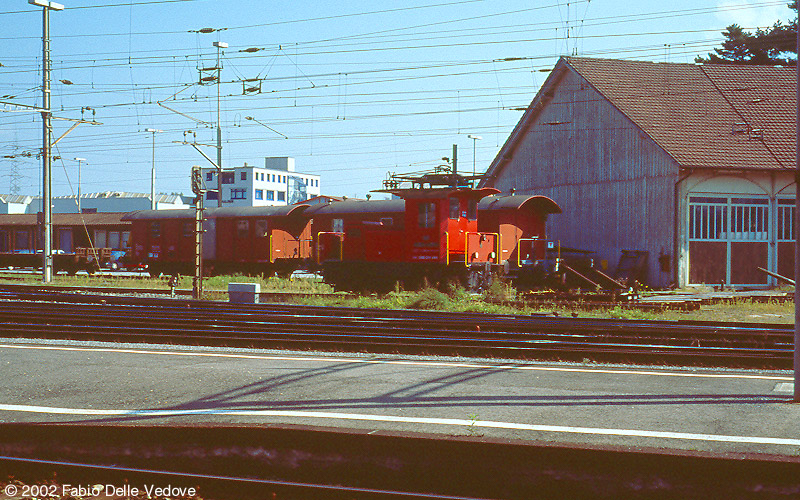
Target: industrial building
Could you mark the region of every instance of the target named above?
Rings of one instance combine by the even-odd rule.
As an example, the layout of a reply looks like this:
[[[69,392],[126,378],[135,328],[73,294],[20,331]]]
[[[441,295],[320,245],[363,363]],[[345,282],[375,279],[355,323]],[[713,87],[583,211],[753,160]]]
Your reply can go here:
[[[705,65],[561,57],[490,166],[481,185],[524,194],[546,195],[564,209],[548,223],[549,237],[566,247],[593,251],[599,265],[613,272],[623,250],[645,252],[647,284],[660,287],[705,284],[736,286],[767,286],[776,282],[756,268],[762,267],[789,277],[793,275],[796,80],[794,68],[741,65]]]
[[[150,194],[118,191],[107,191],[94,193],[82,193],[80,197],[72,196],[61,196],[52,198],[52,212],[65,214],[74,213],[119,213],[150,209],[151,205]],[[19,195],[0,195],[0,214],[35,214],[41,211],[41,198],[37,196]],[[156,210],[182,209],[190,208],[194,198],[175,194],[156,194]]]

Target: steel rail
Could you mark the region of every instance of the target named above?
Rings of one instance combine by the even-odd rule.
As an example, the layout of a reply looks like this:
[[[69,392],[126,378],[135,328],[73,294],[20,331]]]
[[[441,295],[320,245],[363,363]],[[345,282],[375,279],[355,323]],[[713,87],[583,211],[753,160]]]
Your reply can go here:
[[[213,321],[217,328],[230,323],[246,330],[264,321],[307,328],[342,328],[346,326],[362,329],[369,327],[375,330],[396,331],[404,329],[419,331],[421,321],[427,330],[460,332],[479,331],[485,335],[491,332],[530,334],[573,335],[588,335],[592,337],[611,338],[621,341],[627,338],[666,338],[704,345],[725,345],[733,341],[758,346],[782,346],[791,344],[791,332],[786,325],[768,326],[760,325],[647,322],[616,320],[564,318],[544,318],[521,316],[454,315],[445,313],[369,310],[356,311],[333,308],[316,308],[264,305],[258,307],[212,303],[210,307],[202,307],[189,303],[154,306],[138,305],[139,317],[153,319],[157,317],[183,320],[185,325],[192,322]],[[83,311],[95,311],[100,314],[109,309],[107,304]],[[60,307],[74,306],[49,304],[48,313],[53,314]],[[19,313],[23,307],[17,304],[11,309]],[[138,310],[132,304],[127,310]]]
[[[50,321],[76,326],[107,325],[129,326],[132,320],[146,320],[149,328],[186,328],[190,327],[213,328],[218,331],[225,329],[244,334],[248,333],[308,331],[333,330],[344,333],[362,334],[366,331],[382,335],[422,335],[418,321],[384,320],[271,314],[267,315],[193,315],[188,318],[185,310],[169,311],[159,310],[157,315],[147,308],[125,309],[109,314],[108,306],[83,306],[78,310],[48,306],[47,316]],[[791,340],[786,332],[753,332],[741,329],[735,332],[699,331],[692,332],[687,336],[685,330],[674,330],[670,332],[623,328],[612,331],[582,328],[571,329],[569,323],[562,323],[559,328],[548,327],[539,329],[534,325],[523,329],[517,326],[507,329],[497,328],[498,325],[476,325],[471,329],[483,339],[578,339],[587,342],[603,341],[613,338],[616,342],[663,339],[702,344],[707,347],[716,346],[724,347],[732,343],[756,347],[789,344]],[[0,301],[0,316],[8,323],[39,317],[42,312],[40,306],[29,304],[15,304],[7,308]],[[465,334],[471,325],[451,321],[445,322],[426,321],[425,336],[435,332],[440,335]]]
[[[87,297],[79,297],[78,303],[70,303],[63,295],[60,302],[0,301],[0,333],[8,336],[89,339],[238,346],[303,348],[437,354],[458,354],[569,359],[637,360],[700,363],[718,365],[783,367],[791,357],[791,341],[785,328],[700,324],[684,325],[665,322],[642,322],[513,316],[486,316],[417,312],[320,308],[297,308],[292,306],[227,304],[172,301],[130,301],[126,304],[80,303]]]
[[[158,298],[51,292],[18,292],[0,291],[0,298],[69,303],[96,303],[126,305],[144,305],[165,309],[173,308],[177,310],[198,312],[205,311],[211,314],[230,313],[241,315],[252,314],[262,315],[267,314],[315,316],[374,318],[383,320],[400,319],[466,322],[471,320],[485,324],[502,324],[504,328],[513,328],[517,324],[521,329],[533,324],[540,329],[551,325],[561,329],[565,323],[573,330],[583,328],[593,329],[636,328],[652,331],[659,329],[674,331],[683,329],[691,333],[703,331],[733,332],[740,333],[745,330],[755,333],[792,332],[792,324],[728,323],[693,321],[629,320],[586,318],[555,317],[547,315],[489,315],[481,313],[455,313],[409,310],[365,309],[358,308],[278,304],[237,304],[213,301],[197,301],[178,299],[166,300]]]
[[[260,478],[242,477],[128,467],[116,465],[103,465],[57,460],[49,460],[7,456],[0,455],[0,464],[24,464],[26,473],[30,474],[32,469],[38,470],[42,478],[51,476],[54,468],[81,470],[84,476],[86,472],[99,473],[113,473],[117,475],[134,475],[141,480],[176,480],[185,483],[189,481],[203,483],[199,493],[204,493],[205,489],[225,490],[234,485],[245,486],[252,492],[253,487],[259,487],[280,490],[282,494],[291,493],[304,495],[309,493],[331,495],[327,498],[350,498],[354,495],[367,495],[371,498],[413,498],[439,500],[483,500],[483,498],[373,488]],[[100,496],[91,492],[89,496]]]
[[[446,319],[430,317],[423,320],[392,317],[387,318],[319,315],[286,314],[280,311],[253,311],[187,310],[183,308],[128,306],[109,316],[109,305],[84,305],[76,312],[73,305],[48,304],[47,315],[69,324],[128,324],[131,318],[146,320],[152,327],[162,323],[165,328],[209,324],[216,329],[232,328],[242,332],[267,330],[277,332],[331,330],[360,333],[367,329],[384,335],[413,334],[420,332],[420,321],[425,321],[425,332],[451,333],[480,332],[482,339],[495,334],[510,339],[522,335],[528,340],[546,334],[548,339],[563,337],[572,338],[579,336],[586,342],[607,340],[613,338],[615,342],[636,341],[642,338],[652,339],[666,339],[702,345],[706,347],[728,345],[733,342],[754,347],[769,347],[791,344],[791,339],[787,331],[758,328],[705,328],[699,325],[689,326],[642,325],[634,322],[607,322],[579,323],[569,318],[556,322],[529,321],[525,324],[518,319],[503,323],[494,318]],[[38,315],[36,303],[18,303],[6,308],[0,301],[0,312],[7,322],[28,315]]]

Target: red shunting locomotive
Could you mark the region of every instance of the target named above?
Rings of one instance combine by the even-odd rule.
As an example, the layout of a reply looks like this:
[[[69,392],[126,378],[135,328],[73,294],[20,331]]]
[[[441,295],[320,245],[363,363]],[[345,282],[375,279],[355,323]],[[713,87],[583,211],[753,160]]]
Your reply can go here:
[[[526,284],[541,283],[543,279],[557,269],[557,255],[549,250],[545,234],[547,216],[562,210],[547,196],[505,195],[493,188],[475,189],[467,185],[468,179],[452,173],[439,173],[393,181],[380,191],[394,196],[391,200],[349,200],[287,206],[207,209],[204,227],[204,258],[206,273],[288,274],[295,270],[321,271],[325,281],[342,290],[390,290],[398,284],[407,289],[456,281],[473,290],[487,286],[492,276],[501,275]],[[179,211],[139,211],[124,217],[132,223],[132,261],[148,266],[152,274],[191,274],[194,261],[193,210]],[[411,187],[402,187],[405,180]]]

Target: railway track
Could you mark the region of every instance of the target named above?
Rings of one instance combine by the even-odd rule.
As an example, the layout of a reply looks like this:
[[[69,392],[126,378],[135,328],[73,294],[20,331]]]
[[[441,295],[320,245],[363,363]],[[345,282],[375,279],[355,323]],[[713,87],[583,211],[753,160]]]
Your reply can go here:
[[[155,494],[161,498],[178,497],[186,499],[217,498],[273,498],[351,500],[355,498],[374,499],[484,500],[483,498],[419,492],[404,490],[371,488],[313,482],[182,472],[57,460],[44,460],[0,455],[0,464],[4,471],[12,471],[11,475],[37,478],[29,484],[19,481],[3,484],[3,492],[12,493],[10,497],[31,495],[56,498],[77,496],[90,497],[134,497]],[[62,479],[60,483],[53,482],[50,478],[55,475]],[[98,484],[97,478],[103,478],[105,482]]]
[[[490,315],[267,304],[245,305],[219,302],[158,299],[28,291],[1,291],[0,296],[0,335],[8,337],[95,340],[242,347],[306,349],[332,351],[479,356],[521,359],[654,363],[789,369],[792,365],[793,329],[789,325],[725,324],[693,322],[640,321],[532,316]]]

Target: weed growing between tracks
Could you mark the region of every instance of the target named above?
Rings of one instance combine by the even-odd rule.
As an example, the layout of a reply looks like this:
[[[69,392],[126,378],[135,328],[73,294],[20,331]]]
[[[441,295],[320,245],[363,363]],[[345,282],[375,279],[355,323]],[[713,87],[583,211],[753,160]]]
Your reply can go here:
[[[515,301],[517,294],[513,287],[502,281],[496,281],[481,294],[470,293],[460,286],[450,286],[444,291],[428,288],[418,291],[405,291],[399,288],[385,295],[369,294],[357,296],[332,293],[332,288],[316,277],[268,278],[239,275],[209,277],[204,280],[206,298],[213,300],[227,300],[226,286],[231,282],[245,282],[260,283],[262,292],[286,292],[299,294],[288,299],[292,303],[309,305],[391,309],[419,309],[458,312],[531,315],[536,314],[642,320],[685,320],[722,322],[777,323],[792,324],[794,320],[794,303],[790,301],[755,302],[745,299],[734,299],[724,303],[704,305],[698,311],[644,311],[619,305],[610,308],[596,309],[580,302],[527,305],[521,305]],[[169,289],[169,276],[159,278],[104,275],[91,276],[85,275],[55,275],[53,285],[61,286]],[[28,275],[23,282],[17,274],[13,280],[0,278],[0,282],[42,284],[38,275]],[[181,276],[177,288],[192,289],[192,276]]]
[[[761,302],[739,299],[723,303],[704,305],[698,310],[691,311],[669,310],[659,311],[634,309],[619,305],[609,308],[596,308],[588,303],[520,305],[515,302],[508,287],[504,284],[503,296],[497,297],[498,290],[490,288],[482,294],[471,294],[460,288],[451,288],[445,293],[435,289],[426,289],[414,292],[396,291],[383,295],[367,295],[351,298],[338,295],[298,298],[298,302],[309,305],[394,309],[422,309],[455,312],[470,312],[492,314],[549,315],[640,320],[671,320],[760,323],[776,323],[791,324],[794,320],[794,303],[777,301]]]

